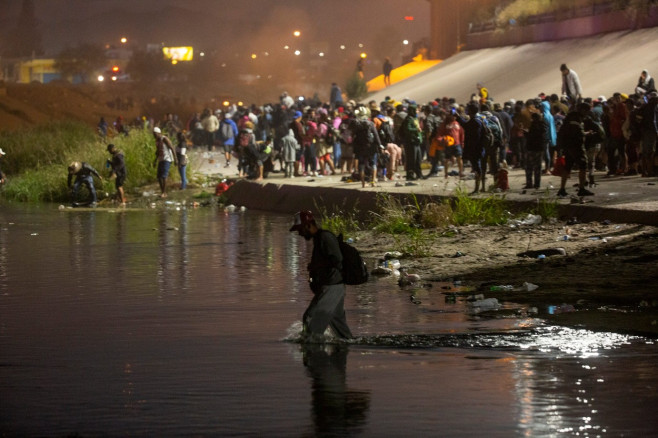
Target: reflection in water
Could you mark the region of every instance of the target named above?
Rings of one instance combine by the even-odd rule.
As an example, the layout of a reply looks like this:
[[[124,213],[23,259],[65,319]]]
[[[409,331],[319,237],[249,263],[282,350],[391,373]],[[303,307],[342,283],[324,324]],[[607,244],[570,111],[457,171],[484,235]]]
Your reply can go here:
[[[189,250],[187,230],[187,209],[180,212],[173,212],[163,209],[158,212],[158,262],[156,275],[158,288],[158,296],[162,297],[168,294],[177,294],[185,291],[189,286],[190,274],[188,266],[189,260]]]
[[[345,310],[358,338],[347,345],[292,345],[303,358],[308,379],[300,376],[300,364],[292,362],[278,341],[312,299],[305,267],[312,246],[288,232],[290,217],[248,212],[228,215],[218,210],[79,211],[15,210],[2,207],[0,216],[0,436],[300,436],[314,436],[656,436],[658,420],[653,413],[658,402],[658,345],[634,337],[545,326],[538,320],[468,318],[463,302],[447,303],[434,287],[413,292],[422,304],[413,304],[392,278],[377,279],[348,290]],[[355,382],[369,382],[360,391],[348,387]],[[295,331],[287,341],[296,341],[301,325],[294,324]]]
[[[93,256],[95,252],[93,250],[96,238],[96,223],[95,225],[96,214],[92,212],[90,213],[85,212],[78,214],[71,213],[68,215],[69,233],[69,246],[70,250],[69,255],[71,268],[76,278],[83,278],[89,274],[91,263],[94,263]]]
[[[370,392],[351,390],[346,385],[346,367],[348,351],[348,346],[327,344],[302,344],[303,358],[308,374],[312,379],[312,417],[315,429],[314,436],[344,436],[355,435],[362,431],[367,422],[367,415],[370,405]]]

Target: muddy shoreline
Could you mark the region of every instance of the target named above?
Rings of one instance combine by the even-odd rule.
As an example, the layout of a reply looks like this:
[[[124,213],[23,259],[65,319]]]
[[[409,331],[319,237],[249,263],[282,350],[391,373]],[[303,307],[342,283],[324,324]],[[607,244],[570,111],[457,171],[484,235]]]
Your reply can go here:
[[[509,227],[509,225],[493,227],[474,226],[452,227],[448,233],[432,232],[433,243],[430,256],[420,258],[402,257],[401,265],[422,278],[417,284],[404,287],[412,294],[415,287],[427,288],[434,293],[444,293],[436,284],[455,281],[473,291],[463,295],[481,294],[486,298],[495,298],[501,302],[513,302],[537,308],[537,316],[553,323],[594,330],[658,337],[658,271],[658,228],[644,225],[600,223],[596,222],[569,224],[556,221],[548,224]],[[373,264],[383,256],[381,248],[390,248],[393,244],[392,237],[361,231],[356,245]],[[567,255],[535,256],[543,253],[550,254],[552,249],[563,249]],[[491,287],[513,285],[514,290],[491,291]],[[523,287],[524,282],[540,286],[531,292]],[[485,317],[501,317],[496,310],[480,316]],[[529,251],[533,257],[518,256]]]

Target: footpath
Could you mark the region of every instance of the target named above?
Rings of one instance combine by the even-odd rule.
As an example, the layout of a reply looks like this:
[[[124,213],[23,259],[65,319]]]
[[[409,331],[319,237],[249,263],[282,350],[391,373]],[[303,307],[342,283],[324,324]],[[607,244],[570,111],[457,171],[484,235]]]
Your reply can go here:
[[[414,181],[414,185],[407,185],[401,168],[393,179],[362,188],[360,181],[344,181],[346,174],[340,175],[287,178],[280,172],[270,173],[261,183],[239,178],[234,158],[228,168],[222,153],[196,150],[191,153],[192,172],[219,179],[224,178],[236,181],[226,193],[228,203],[252,209],[291,214],[301,209],[317,211],[319,206],[328,211],[366,211],[375,209],[378,195],[383,193],[407,197],[412,194],[421,202],[431,199],[439,200],[455,196],[460,189],[470,194],[474,187],[473,179],[460,180],[457,176],[444,177],[442,173],[437,177]],[[528,207],[542,200],[556,201],[561,218],[576,218],[580,221],[609,221],[617,223],[633,223],[658,226],[658,177],[620,176],[606,178],[604,172],[595,172],[596,185],[590,189],[596,195],[582,198],[575,197],[577,189],[572,186],[578,181],[576,173],[567,182],[567,191],[571,196],[562,199],[556,197],[561,178],[543,174],[540,189],[524,190],[525,172],[520,169],[510,169],[508,175],[510,190],[494,194],[522,207]],[[484,197],[492,196],[492,191],[471,196]],[[493,184],[493,176],[487,175],[487,187]],[[470,169],[466,168],[464,172],[467,176]]]

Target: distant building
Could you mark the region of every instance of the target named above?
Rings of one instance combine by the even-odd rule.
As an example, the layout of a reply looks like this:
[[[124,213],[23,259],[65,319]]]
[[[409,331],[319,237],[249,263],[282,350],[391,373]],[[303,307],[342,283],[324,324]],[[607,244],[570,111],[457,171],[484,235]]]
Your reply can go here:
[[[47,58],[40,59],[36,58],[17,62],[14,67],[14,78],[17,83],[29,83],[33,82],[48,83],[52,81],[61,79],[61,73],[55,69],[55,59]]]
[[[464,48],[470,24],[479,10],[485,10],[500,2],[497,0],[428,0],[430,4],[430,33],[429,56],[432,59],[445,59],[458,52]]]

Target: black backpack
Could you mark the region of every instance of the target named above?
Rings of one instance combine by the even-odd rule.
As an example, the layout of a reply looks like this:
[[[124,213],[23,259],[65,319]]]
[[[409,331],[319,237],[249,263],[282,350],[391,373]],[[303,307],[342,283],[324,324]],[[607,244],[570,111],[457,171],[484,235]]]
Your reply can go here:
[[[343,257],[342,268],[342,274],[344,283],[348,285],[359,285],[365,283],[369,277],[369,273],[365,262],[356,248],[343,241],[343,235],[341,234],[336,238],[338,239],[339,247]]]

